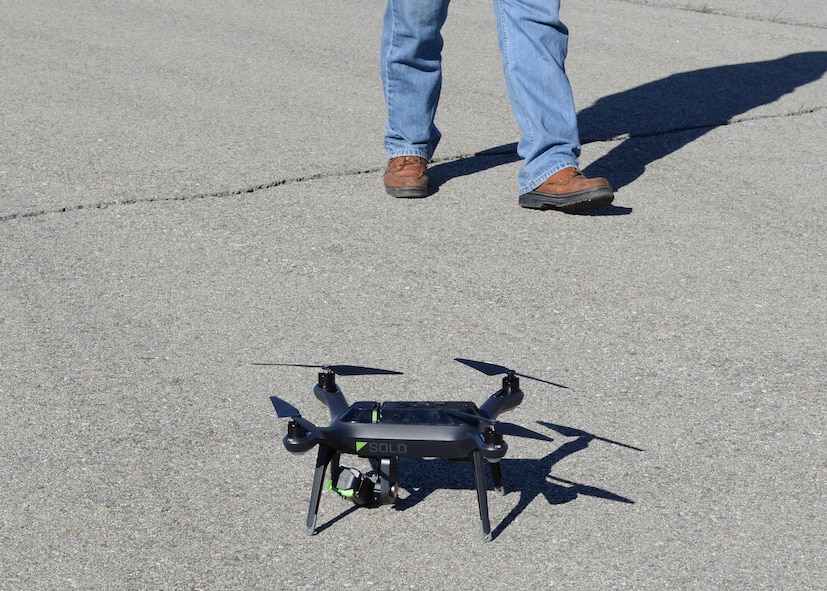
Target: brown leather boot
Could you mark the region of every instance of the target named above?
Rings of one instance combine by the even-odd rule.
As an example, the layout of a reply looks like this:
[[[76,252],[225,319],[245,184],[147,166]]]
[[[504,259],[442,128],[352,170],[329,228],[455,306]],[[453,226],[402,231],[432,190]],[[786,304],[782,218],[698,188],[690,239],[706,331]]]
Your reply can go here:
[[[545,181],[536,189],[519,197],[519,205],[526,208],[541,209],[556,209],[566,211],[573,211],[595,209],[606,206],[613,201],[613,191],[608,181],[604,178],[597,178],[589,179],[580,171],[573,167],[568,167],[554,174]]]
[[[428,193],[427,160],[417,156],[401,156],[389,159],[384,176],[384,185],[387,193],[393,197],[402,198],[411,198],[426,197]]]

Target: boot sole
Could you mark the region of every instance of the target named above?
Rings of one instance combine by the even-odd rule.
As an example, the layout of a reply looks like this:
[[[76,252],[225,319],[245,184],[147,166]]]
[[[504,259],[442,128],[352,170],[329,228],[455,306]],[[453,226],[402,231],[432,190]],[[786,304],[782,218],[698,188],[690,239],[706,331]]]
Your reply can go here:
[[[429,190],[427,186],[423,187],[391,187],[386,185],[385,188],[386,192],[391,196],[397,198],[423,198],[428,196]]]
[[[550,209],[565,211],[581,211],[601,208],[613,203],[614,194],[612,190],[604,187],[596,187],[577,192],[559,196],[555,196],[535,191],[524,194],[519,197],[519,205],[525,208],[545,210]]]

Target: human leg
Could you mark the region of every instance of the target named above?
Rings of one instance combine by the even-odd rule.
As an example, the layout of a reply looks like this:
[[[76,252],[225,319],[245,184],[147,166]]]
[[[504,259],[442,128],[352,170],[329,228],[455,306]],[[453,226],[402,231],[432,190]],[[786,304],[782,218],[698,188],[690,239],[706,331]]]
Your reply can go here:
[[[523,194],[537,188],[551,175],[568,167],[577,167],[580,149],[575,107],[569,81],[564,69],[568,40],[568,30],[559,19],[560,0],[494,0],[495,13],[506,84],[514,113],[522,131],[517,153],[525,160],[519,174],[519,192]]]
[[[415,156],[430,160],[441,137],[434,120],[442,84],[441,55],[443,40],[440,31],[447,17],[449,0],[388,0],[384,20],[381,44],[380,67],[388,114],[384,144],[389,160],[401,156]]]

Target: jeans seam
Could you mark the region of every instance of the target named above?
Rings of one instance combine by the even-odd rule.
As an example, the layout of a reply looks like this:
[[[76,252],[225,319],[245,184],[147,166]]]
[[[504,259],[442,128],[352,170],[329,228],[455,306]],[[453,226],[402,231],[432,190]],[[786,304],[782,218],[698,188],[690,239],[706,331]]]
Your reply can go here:
[[[391,9],[391,23],[390,40],[384,62],[386,86],[385,90],[387,107],[388,113],[393,112],[393,101],[394,94],[391,87],[393,82],[390,72],[390,57],[393,53],[396,36],[397,17],[396,10],[396,6],[393,0],[390,0],[389,4]]]
[[[533,142],[535,138],[532,127],[527,112],[520,99],[514,85],[513,78],[507,21],[507,15],[502,0],[497,0],[498,9],[500,13],[501,28],[503,41],[502,54],[504,66],[504,73],[506,78],[506,82],[510,93],[513,97],[513,102],[522,112],[526,127],[523,131]]]

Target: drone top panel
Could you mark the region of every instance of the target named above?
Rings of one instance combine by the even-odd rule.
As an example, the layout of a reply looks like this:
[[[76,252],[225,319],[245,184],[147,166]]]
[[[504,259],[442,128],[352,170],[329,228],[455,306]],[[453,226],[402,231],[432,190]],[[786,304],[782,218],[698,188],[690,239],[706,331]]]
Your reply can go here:
[[[452,410],[474,415],[479,415],[476,405],[472,402],[455,402],[358,402],[353,404],[342,416],[339,421],[349,423],[397,425],[459,426],[467,425],[462,421],[448,412]]]

